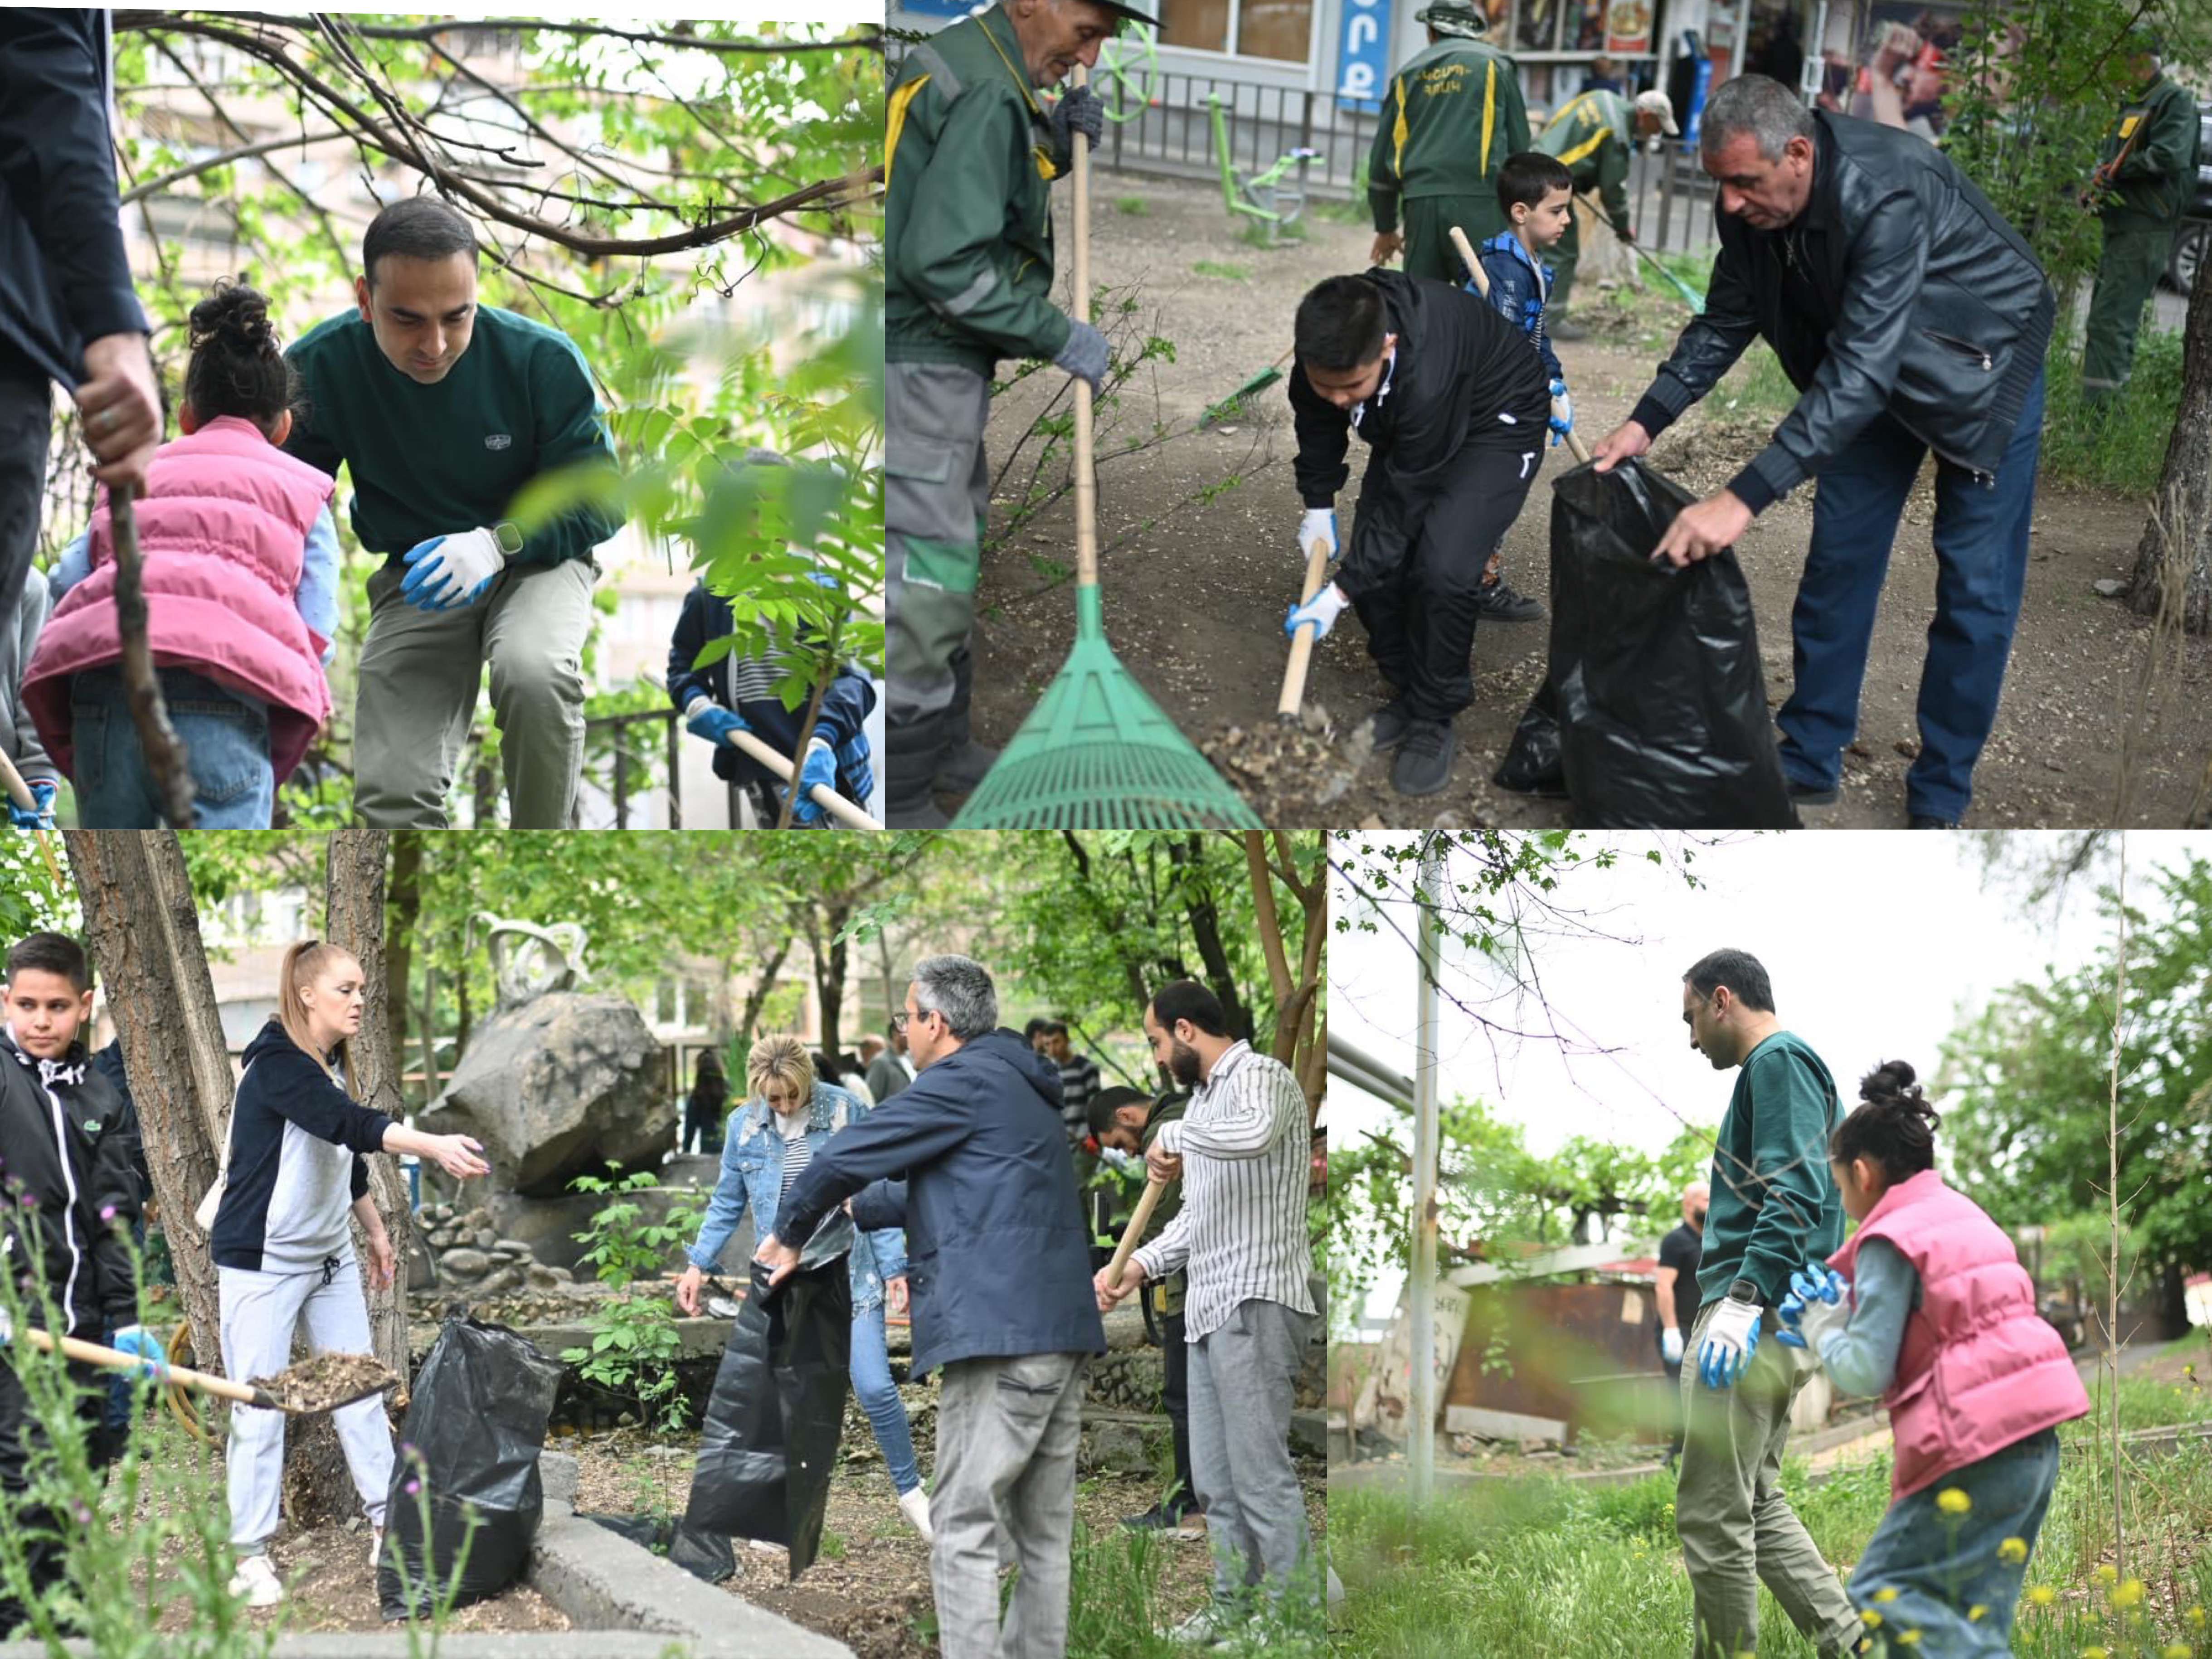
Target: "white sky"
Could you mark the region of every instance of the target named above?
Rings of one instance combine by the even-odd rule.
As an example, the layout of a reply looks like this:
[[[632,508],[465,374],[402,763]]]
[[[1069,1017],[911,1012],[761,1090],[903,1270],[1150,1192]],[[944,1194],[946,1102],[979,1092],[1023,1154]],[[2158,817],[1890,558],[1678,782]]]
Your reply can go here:
[[[1686,1119],[1706,1131],[1717,1127],[1735,1080],[1691,1049],[1680,1015],[1680,974],[1707,951],[1729,945],[1751,951],[1769,970],[1779,1018],[1826,1059],[1847,1101],[1858,1077],[1884,1059],[1904,1059],[1932,1079],[1942,1038],[2002,987],[2112,953],[2112,931],[2097,914],[2093,884],[2075,882],[2061,908],[2027,914],[2019,894],[1983,885],[1973,850],[1956,836],[1871,831],[1747,836],[1698,850],[1692,867],[1704,884],[1692,891],[1676,870],[1644,860],[1654,836],[1624,834],[1577,838],[1581,846],[1603,840],[1624,849],[1613,870],[1575,872],[1555,896],[1612,939],[1549,939],[1537,943],[1535,964],[1562,1031],[1580,1035],[1572,1055],[1550,1039],[1494,1034],[1444,1000],[1439,1043],[1444,1099],[1480,1097],[1504,1120],[1523,1125],[1531,1150],[1547,1154],[1577,1133],[1660,1152]],[[1336,933],[1329,942],[1329,1029],[1389,1067],[1411,1076],[1415,1067],[1416,974],[1412,947],[1386,924],[1377,933]],[[2130,835],[2128,894],[2140,906],[2150,895],[2147,866],[2212,855],[2212,835]],[[1443,983],[1496,1024],[1526,1032],[1544,1029],[1533,998],[1518,1009],[1468,970],[1462,955],[1446,957]],[[1395,1117],[1389,1107],[1332,1077],[1330,1126],[1339,1145]],[[1377,1285],[1370,1316],[1386,1316],[1399,1294],[1396,1277]],[[1411,934],[1411,907],[1398,905],[1397,921]]]

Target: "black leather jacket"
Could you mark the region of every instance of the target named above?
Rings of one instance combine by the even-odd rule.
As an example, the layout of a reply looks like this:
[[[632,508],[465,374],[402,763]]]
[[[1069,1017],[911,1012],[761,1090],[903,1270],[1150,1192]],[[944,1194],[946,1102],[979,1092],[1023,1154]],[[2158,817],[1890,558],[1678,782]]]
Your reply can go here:
[[[2055,295],[2024,240],[1955,165],[1919,137],[1872,122],[1819,111],[1813,195],[1798,219],[1781,231],[1756,230],[1728,212],[1717,213],[1721,245],[1705,313],[1689,325],[1632,416],[1655,434],[1713,386],[1757,335],[1767,340],[1802,395],[1768,445],[1730,487],[1756,512],[1840,455],[1867,423],[1885,411],[1945,459],[1991,483],[2045,355],[2055,316]]]

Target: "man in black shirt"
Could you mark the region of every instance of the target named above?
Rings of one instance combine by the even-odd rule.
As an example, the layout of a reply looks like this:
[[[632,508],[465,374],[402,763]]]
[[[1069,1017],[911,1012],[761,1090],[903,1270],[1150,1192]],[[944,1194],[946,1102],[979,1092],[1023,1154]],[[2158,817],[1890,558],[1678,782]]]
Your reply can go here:
[[[1517,328],[1477,296],[1449,284],[1376,270],[1322,281],[1301,301],[1295,323],[1296,363],[1288,386],[1298,445],[1294,473],[1304,506],[1297,556],[1316,538],[1338,552],[1334,501],[1349,477],[1346,458],[1354,430],[1371,447],[1351,539],[1333,580],[1288,617],[1286,634],[1310,625],[1321,638],[1348,603],[1368,629],[1370,651],[1393,695],[1370,720],[1375,749],[1399,748],[1392,784],[1406,795],[1436,794],[1449,784],[1455,745],[1451,720],[1473,701],[1470,654],[1486,563],[1524,503],[1538,467],[1551,407],[1543,363]]]
[[[1680,1199],[1683,1221],[1665,1237],[1660,1247],[1657,1280],[1658,1340],[1662,1360],[1679,1407],[1680,1371],[1688,1336],[1698,1310],[1698,1276],[1701,1254],[1701,1236],[1709,1201],[1709,1188],[1702,1180],[1686,1186]],[[1683,1447],[1680,1419],[1666,1460],[1671,1468]]]

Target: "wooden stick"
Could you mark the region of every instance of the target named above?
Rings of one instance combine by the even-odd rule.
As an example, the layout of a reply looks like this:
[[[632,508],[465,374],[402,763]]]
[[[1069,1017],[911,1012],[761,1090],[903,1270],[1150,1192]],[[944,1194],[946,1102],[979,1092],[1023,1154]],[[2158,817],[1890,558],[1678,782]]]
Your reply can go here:
[[[11,761],[4,753],[0,753],[0,780],[10,799],[21,809],[27,811],[36,810],[36,800],[28,786]],[[57,890],[65,889],[58,861],[46,830],[40,829],[33,831]]]
[[[165,1365],[159,1369],[159,1380],[189,1389],[257,1407],[282,1411],[289,1409],[264,1389],[181,1366]],[[58,1349],[68,1358],[103,1369],[132,1369],[146,1364],[141,1357],[67,1336],[58,1339],[44,1330],[32,1328],[21,1334],[30,1345],[49,1353]]]
[[[1137,1246],[1167,1183],[1158,1179],[1148,1179],[1146,1187],[1109,1265],[1106,1281],[1109,1286],[1118,1287],[1127,1260]]]
[[[1079,378],[1076,382],[1073,438],[1079,587],[1097,587],[1099,580],[1096,521],[1096,477],[1094,460],[1094,395],[1090,383]],[[1090,322],[1090,143],[1085,137],[1070,129],[1073,159],[1073,315],[1079,323]],[[1079,62],[1073,68],[1073,86],[1079,90],[1089,85],[1089,69]]]
[[[832,816],[857,829],[880,830],[884,825],[828,786],[817,784],[809,788],[809,796]],[[793,763],[749,731],[728,732],[726,740],[788,784],[793,775]]]
[[[1298,714],[1317,629],[1311,627],[1300,627],[1292,638],[1286,672],[1279,702],[1277,714],[1283,720],[1295,720]],[[1317,538],[1310,544],[1301,604],[1311,602],[1326,582],[1328,550],[1326,543]]]
[[[186,748],[171,723],[155,673],[148,638],[148,618],[132,496],[126,491],[110,491],[111,534],[117,569],[114,593],[121,656],[120,669],[132,716],[165,820],[171,829],[189,829],[195,821],[193,783],[188,769]]]
[[[1449,234],[1453,245],[1470,270],[1479,294],[1486,301],[1491,294],[1487,276],[1466,234],[1459,226],[1449,227]],[[1564,436],[1571,453],[1577,463],[1587,463],[1590,458],[1588,450],[1576,434],[1570,430]]]

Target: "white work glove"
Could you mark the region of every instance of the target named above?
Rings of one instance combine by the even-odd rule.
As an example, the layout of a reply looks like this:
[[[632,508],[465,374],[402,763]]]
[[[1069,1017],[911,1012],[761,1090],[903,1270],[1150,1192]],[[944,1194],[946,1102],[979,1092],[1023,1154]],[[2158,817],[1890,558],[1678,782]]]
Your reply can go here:
[[[1720,1302],[1708,1323],[1698,1352],[1699,1376],[1708,1389],[1724,1389],[1732,1387],[1750,1363],[1758,1345],[1762,1310],[1756,1304],[1727,1298]]]
[[[1551,446],[1556,447],[1572,429],[1574,419],[1571,399],[1563,379],[1554,379],[1550,384],[1550,414],[1548,424],[1552,434]]]
[[[422,611],[440,611],[473,605],[482,599],[507,562],[493,529],[479,528],[459,533],[433,538],[418,544],[404,556],[409,571],[402,584],[401,598]]]
[[[1661,1348],[1665,1363],[1670,1365],[1679,1365],[1683,1359],[1684,1347],[1681,1334],[1677,1328],[1670,1325],[1662,1328]]]
[[[1327,583],[1310,601],[1289,608],[1285,625],[1285,635],[1295,639],[1299,628],[1311,626],[1316,641],[1325,636],[1349,601],[1334,582]]]
[[[1329,558],[1333,561],[1338,556],[1339,550],[1336,515],[1334,507],[1308,508],[1302,516],[1297,538],[1298,556],[1302,562],[1312,542],[1318,539],[1325,543]]]
[[[1778,1322],[1785,1328],[1778,1332],[1778,1340],[1788,1346],[1808,1348],[1817,1359],[1820,1355],[1820,1340],[1828,1334],[1846,1328],[1850,1316],[1848,1281],[1818,1261],[1809,1261],[1792,1276],[1790,1291],[1777,1310]]]

